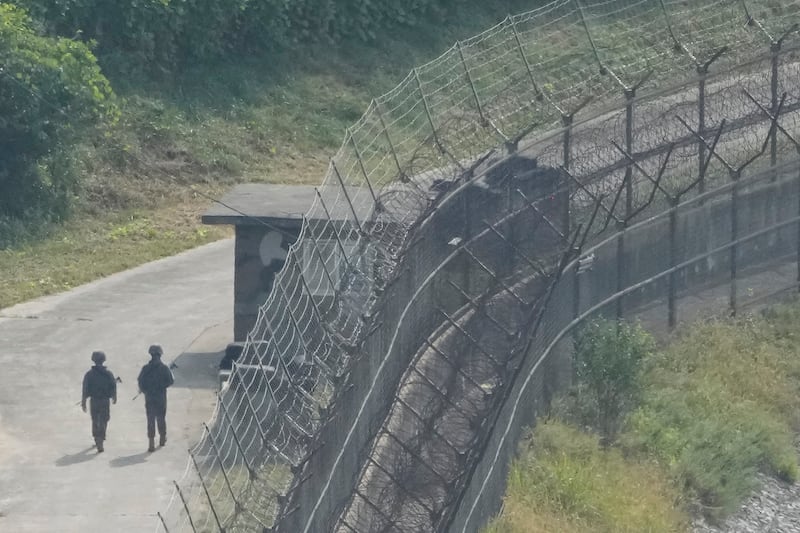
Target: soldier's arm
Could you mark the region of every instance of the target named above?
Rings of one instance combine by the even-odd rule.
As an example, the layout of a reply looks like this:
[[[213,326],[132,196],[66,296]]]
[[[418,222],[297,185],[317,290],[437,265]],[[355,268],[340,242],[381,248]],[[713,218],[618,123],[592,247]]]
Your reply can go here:
[[[113,373],[109,372],[110,380],[111,378],[112,388],[112,402],[115,404],[117,400],[117,382],[114,376],[113,377]]]
[[[171,370],[167,367],[166,369],[167,377],[167,383],[166,387],[169,387],[174,384],[174,377]]]
[[[87,372],[84,377],[82,385],[82,392],[81,407],[85,412],[86,406],[86,400],[88,396],[89,376]]]

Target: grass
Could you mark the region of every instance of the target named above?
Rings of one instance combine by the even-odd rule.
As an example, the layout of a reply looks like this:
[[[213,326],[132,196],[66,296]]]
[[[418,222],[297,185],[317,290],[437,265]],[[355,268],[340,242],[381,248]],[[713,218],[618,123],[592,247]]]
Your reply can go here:
[[[645,378],[645,400],[629,421],[629,430],[624,440],[624,446],[655,456],[686,489],[712,519],[720,518],[734,510],[753,487],[755,471],[763,471],[792,482],[798,478],[797,454],[794,445],[794,437],[800,427],[800,396],[800,362],[796,355],[800,348],[797,326],[791,323],[800,314],[800,305],[775,308],[767,318],[751,318],[734,322],[701,324],[655,359]]]
[[[120,99],[121,120],[97,138],[86,139],[76,150],[86,185],[72,219],[60,226],[22,230],[6,239],[18,243],[0,250],[0,308],[43,295],[62,291],[91,280],[225,236],[226,232],[200,225],[199,216],[211,202],[192,191],[197,188],[218,196],[238,182],[319,183],[347,128],[360,117],[372,98],[392,88],[417,64],[432,59],[458,39],[466,38],[501,20],[506,14],[530,8],[524,0],[496,0],[453,11],[446,26],[431,24],[414,29],[400,29],[385,33],[375,43],[306,44],[264,57],[240,57],[212,65],[197,65],[179,73],[145,76],[105,63],[104,69]]]
[[[523,443],[521,456],[512,467],[502,515],[489,525],[485,533],[661,532],[683,531],[688,522],[687,515],[674,505],[679,500],[680,494],[657,466],[649,463],[626,460],[618,449],[602,448],[597,437],[586,434],[575,428],[556,421],[539,424],[531,437]]]
[[[757,471],[791,482],[798,480],[798,457],[794,442],[800,427],[800,320],[800,302],[777,306],[756,317],[697,324],[650,358],[640,376],[641,402],[624,420],[623,431],[617,441],[602,447],[594,427],[584,433],[558,420],[541,424],[522,446],[521,455],[511,468],[503,513],[485,530],[491,533],[562,531],[687,531],[687,513],[700,514],[718,522],[737,508],[755,486]],[[559,418],[576,419],[573,413],[561,412]]]
[[[205,201],[190,197],[153,210],[125,209],[100,216],[71,221],[61,228],[52,231],[49,236],[32,244],[10,249],[0,250],[0,269],[3,281],[0,285],[0,309],[42,295],[64,291],[88,282],[148,261],[171,255],[227,236],[230,232],[220,227],[201,226],[196,222]]]

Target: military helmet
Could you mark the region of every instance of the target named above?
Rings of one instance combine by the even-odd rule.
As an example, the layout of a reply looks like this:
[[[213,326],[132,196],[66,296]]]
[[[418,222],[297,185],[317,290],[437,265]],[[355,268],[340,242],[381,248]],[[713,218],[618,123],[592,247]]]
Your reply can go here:
[[[101,364],[106,361],[106,356],[104,352],[100,351],[94,351],[91,356],[91,360],[95,363],[97,364]]]
[[[148,353],[152,356],[160,356],[164,353],[160,345],[151,345],[148,350]]]

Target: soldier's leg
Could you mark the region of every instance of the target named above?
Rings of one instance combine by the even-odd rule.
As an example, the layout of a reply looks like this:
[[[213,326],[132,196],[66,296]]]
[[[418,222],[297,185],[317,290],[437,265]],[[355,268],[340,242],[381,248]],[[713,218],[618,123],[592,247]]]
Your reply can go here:
[[[100,431],[99,427],[100,423],[98,415],[97,415],[92,408],[91,415],[92,431],[92,435],[93,439],[97,440],[99,435]]]
[[[158,406],[159,407],[156,419],[157,424],[158,428],[158,432],[160,437],[159,442],[159,446],[164,446],[166,442],[166,403]]]
[[[106,440],[106,431],[109,419],[110,419],[110,400],[106,399],[98,402],[98,413],[99,417],[98,426],[98,437],[102,440]]]
[[[147,434],[148,438],[154,438],[156,429],[155,430],[156,423],[155,425],[156,417],[156,412],[152,403],[146,403],[145,406],[146,410],[147,424]]]
[[[148,452],[152,452],[155,451],[155,446],[154,442],[155,432],[156,411],[152,401],[147,402],[147,399],[145,403],[147,422]]]
[[[103,442],[105,438],[105,430],[108,419],[109,408],[108,407],[108,401],[97,400],[93,398],[90,401],[90,412],[92,420],[92,433],[98,453],[103,451]]]

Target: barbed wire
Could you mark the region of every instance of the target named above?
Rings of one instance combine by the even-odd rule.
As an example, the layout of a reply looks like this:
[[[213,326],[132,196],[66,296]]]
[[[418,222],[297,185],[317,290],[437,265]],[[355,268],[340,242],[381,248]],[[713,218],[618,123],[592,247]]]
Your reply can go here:
[[[177,496],[159,517],[160,530],[318,531],[338,521],[337,529],[352,531],[438,530],[452,523],[491,438],[497,418],[530,354],[530,339],[558,335],[557,322],[544,320],[543,314],[572,312],[549,305],[569,289],[560,282],[577,249],[613,234],[616,247],[624,250],[626,229],[692,194],[702,195],[750,169],[776,166],[792,153],[798,113],[796,48],[784,43],[800,10],[797,1],[779,1],[774,12],[739,1],[668,1],[560,0],[510,18],[476,37],[458,43],[440,57],[413,70],[394,90],[374,100],[360,120],[349,129],[294,243],[220,396],[216,414],[191,452],[190,469],[176,484]],[[612,289],[622,290],[638,280],[618,277]],[[618,315],[632,298],[616,299]]]

